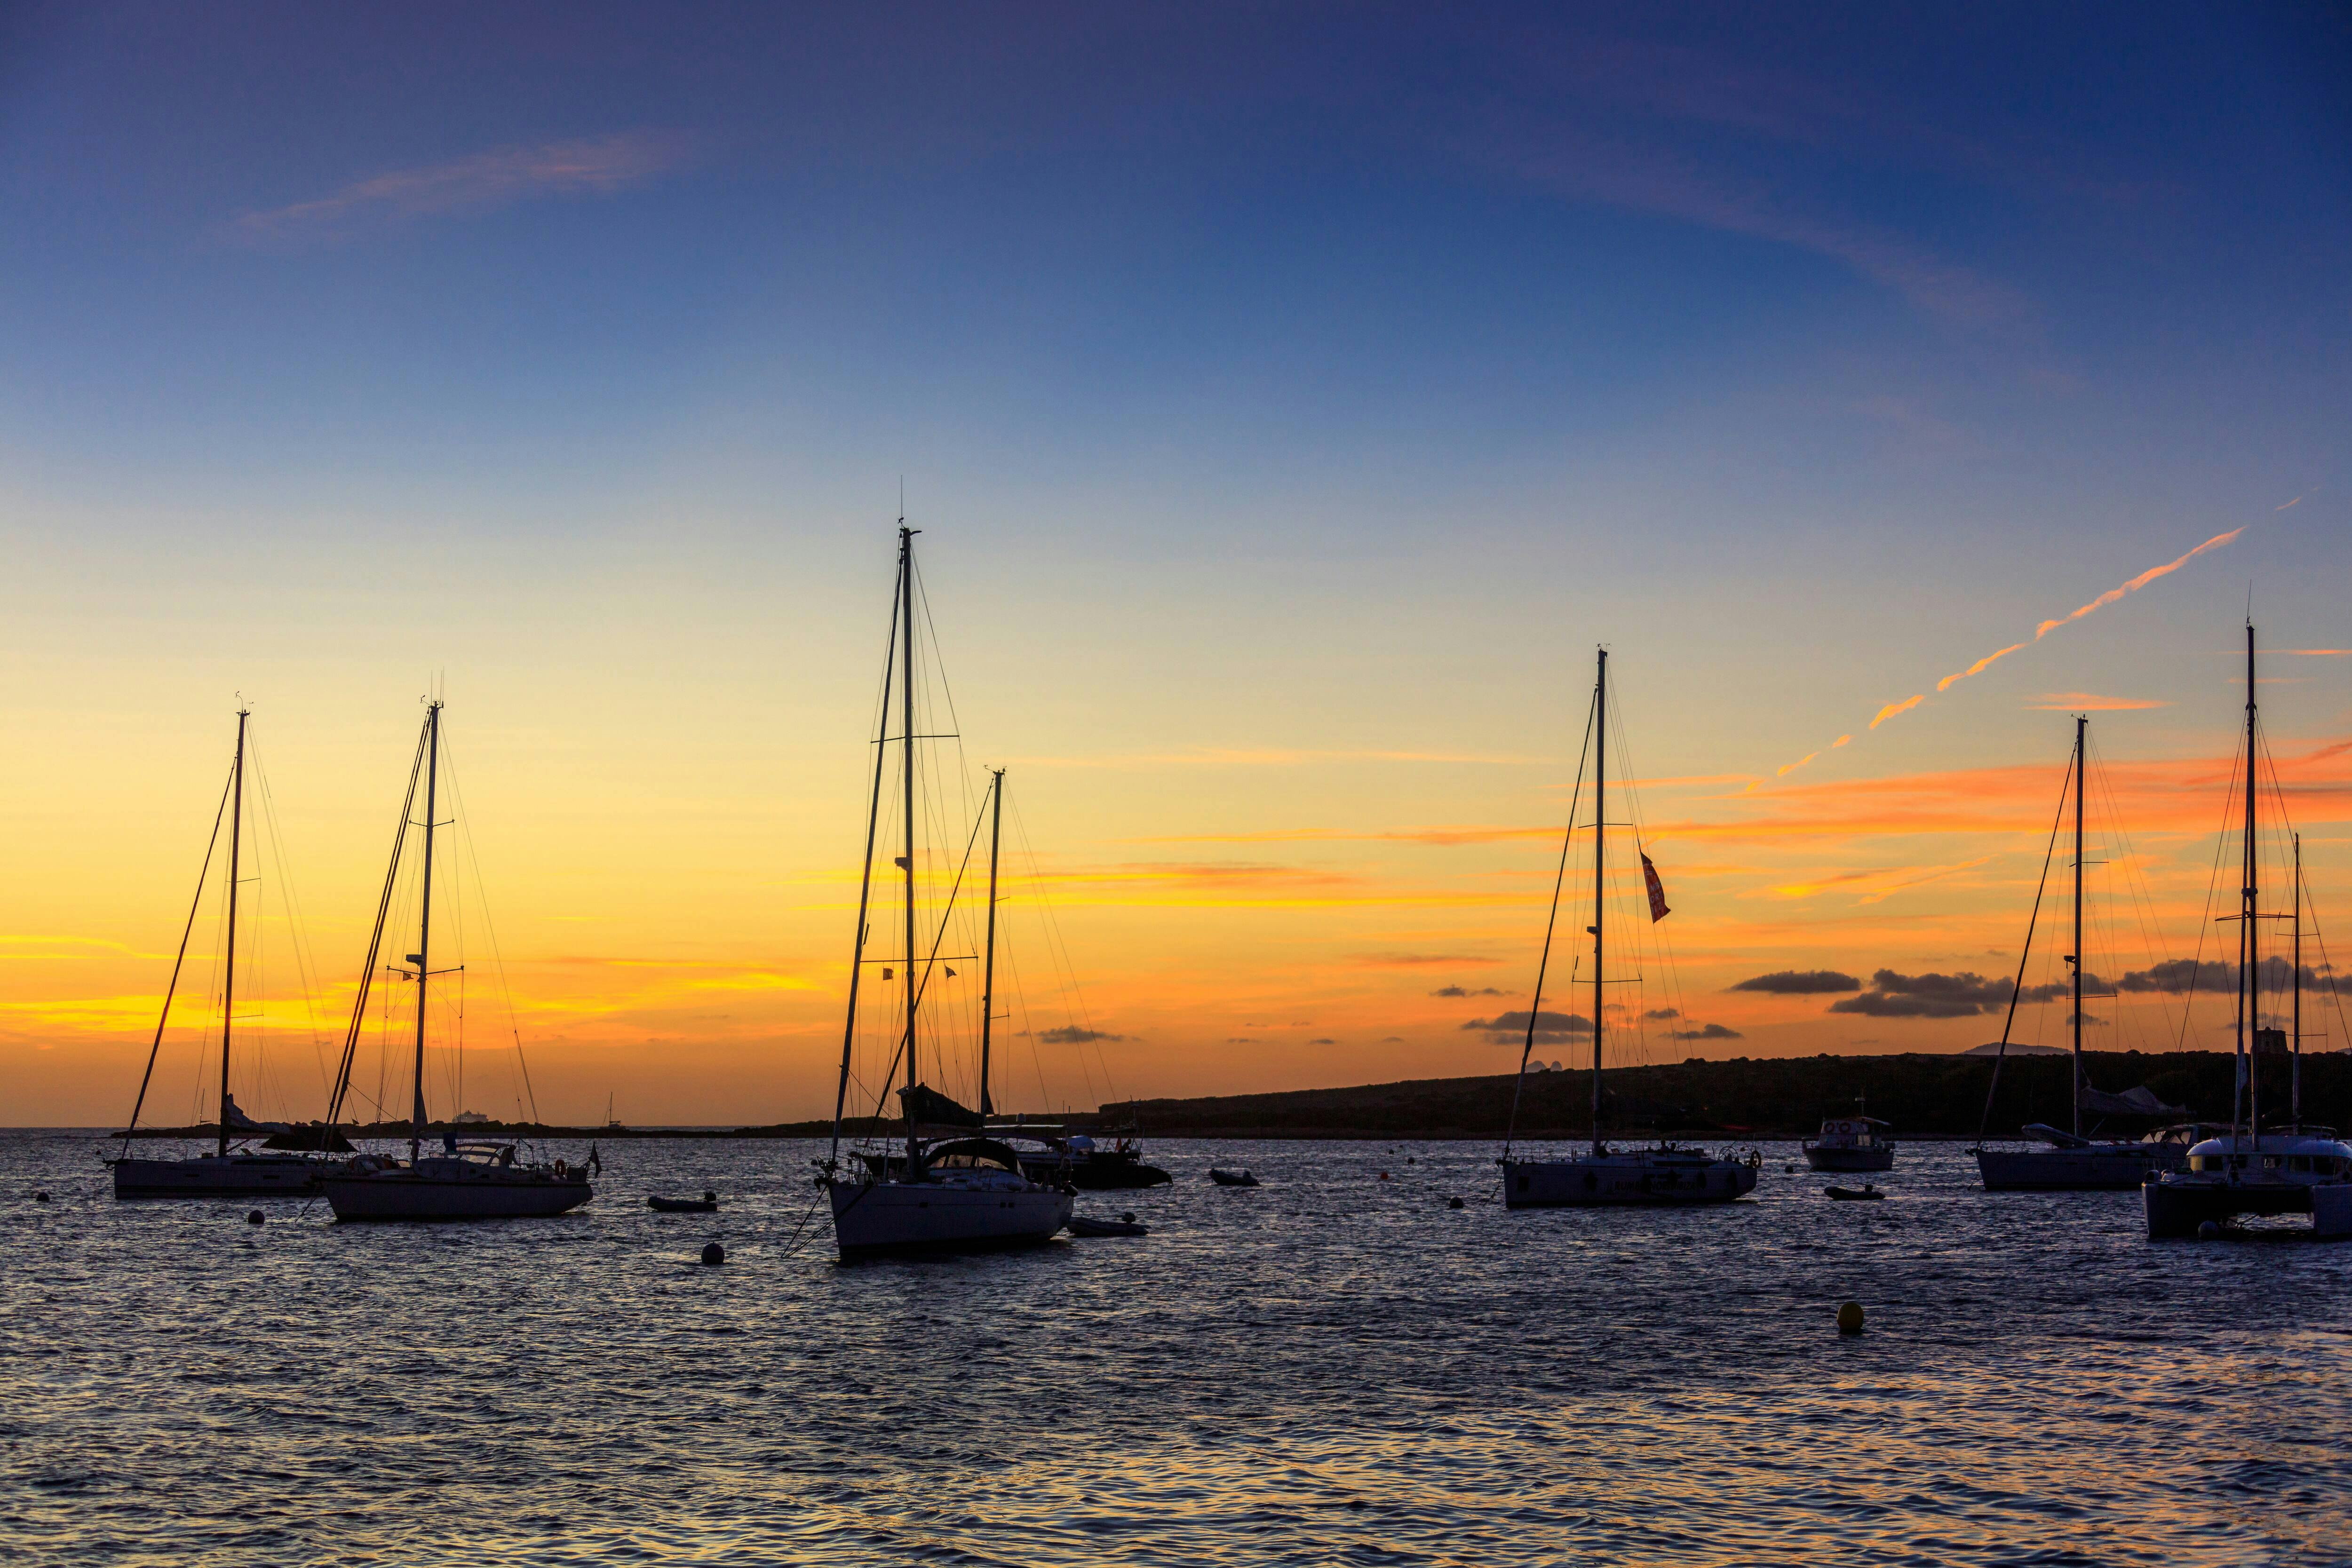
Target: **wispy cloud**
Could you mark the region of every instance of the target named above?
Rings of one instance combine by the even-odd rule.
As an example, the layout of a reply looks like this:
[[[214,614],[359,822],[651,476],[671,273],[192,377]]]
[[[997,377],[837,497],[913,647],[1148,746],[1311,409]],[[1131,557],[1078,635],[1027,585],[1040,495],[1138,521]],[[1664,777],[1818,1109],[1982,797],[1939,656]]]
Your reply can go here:
[[[1924,699],[1925,694],[1916,694],[1906,699],[1885,705],[1874,716],[1866,728],[1874,730],[1887,720],[1906,712],[1919,705]]]
[[[2077,692],[2070,693],[2042,694],[2038,700],[2026,706],[2039,711],[2100,712],[2147,710],[2174,706],[2169,700],[2116,697]]]
[[[334,239],[370,223],[394,222],[457,212],[490,210],[536,197],[561,194],[608,194],[645,183],[683,163],[691,152],[691,137],[677,131],[635,130],[598,137],[498,149],[444,162],[373,175],[319,198],[240,215],[231,226],[239,235],[255,243]]]

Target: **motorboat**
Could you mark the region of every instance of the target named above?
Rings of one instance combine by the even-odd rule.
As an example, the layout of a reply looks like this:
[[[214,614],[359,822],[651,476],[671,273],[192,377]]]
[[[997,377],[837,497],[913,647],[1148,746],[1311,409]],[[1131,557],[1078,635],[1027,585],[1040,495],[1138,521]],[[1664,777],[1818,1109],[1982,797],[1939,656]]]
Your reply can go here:
[[[444,1220],[551,1217],[582,1207],[593,1197],[587,1166],[572,1167],[561,1158],[548,1164],[520,1161],[516,1144],[491,1140],[460,1140],[449,1135],[437,1155],[413,1155],[405,1161],[382,1155],[360,1155],[320,1180],[320,1185],[339,1220]]]
[[[1138,1190],[1171,1183],[1173,1178],[1166,1170],[1145,1163],[1140,1146],[1130,1133],[1109,1134],[1108,1145],[1089,1133],[1066,1133],[1060,1127],[1017,1122],[990,1124],[989,1134],[1013,1145],[1019,1152],[1024,1171],[1038,1181],[1067,1184],[1082,1191]]]
[[[699,1198],[678,1198],[657,1196],[648,1196],[648,1206],[653,1211],[667,1213],[700,1213],[716,1212],[719,1206],[715,1191],[706,1190]]]
[[[1812,1171],[1822,1173],[1855,1173],[1890,1170],[1895,1163],[1895,1146],[1886,1137],[1889,1123],[1859,1113],[1848,1116],[1832,1116],[1823,1121],[1819,1137],[1803,1143],[1803,1153]]]
[[[1591,823],[1577,824],[1582,771],[1571,800],[1550,912],[1525,1025],[1525,1039],[1504,1149],[1499,1160],[1507,1208],[1612,1206],[1666,1207],[1733,1202],[1754,1190],[1761,1166],[1761,1153],[1750,1149],[1743,1158],[1661,1138],[1654,1146],[1616,1147],[1604,1138],[1602,1122],[1602,1046],[1610,1009],[1604,987],[1633,977],[1604,970],[1604,936],[1608,929],[1607,829],[1640,822],[1627,787],[1626,810],[1612,819],[1606,806],[1610,702],[1608,651],[1598,650],[1596,681],[1587,734],[1595,788]],[[1547,1017],[1566,1033],[1589,1029],[1592,1040],[1592,1135],[1590,1146],[1556,1158],[1529,1158],[1513,1153],[1518,1108],[1534,1045]],[[1575,834],[1590,830],[1592,842],[1591,874],[1591,1019],[1558,1019],[1540,1010],[1552,940]],[[1641,847],[1636,828],[1636,849],[1652,925],[1671,914],[1656,868]]]
[[[1234,1187],[1255,1187],[1263,1184],[1247,1169],[1235,1172],[1212,1166],[1209,1172],[1210,1179],[1217,1186]]]
[[[1866,1184],[1858,1189],[1838,1185],[1830,1186],[1824,1189],[1826,1197],[1837,1201],[1871,1201],[1885,1199],[1886,1194],[1873,1184]]]

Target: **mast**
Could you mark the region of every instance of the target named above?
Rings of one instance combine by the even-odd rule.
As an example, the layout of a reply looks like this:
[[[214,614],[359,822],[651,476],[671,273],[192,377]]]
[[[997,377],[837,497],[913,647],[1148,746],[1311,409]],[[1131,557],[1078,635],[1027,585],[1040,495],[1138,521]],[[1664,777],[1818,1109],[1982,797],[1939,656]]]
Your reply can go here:
[[[842,1058],[839,1072],[832,1141],[825,1169],[828,1176],[835,1170],[855,1040],[858,998],[863,977],[863,954],[867,934],[873,873],[873,853],[877,831],[879,794],[887,766],[889,688],[896,664],[898,594],[894,585],[890,634],[886,640],[886,667],[882,707],[875,749],[875,767],[864,855]]]
[[[2086,743],[2087,716],[2078,714],[2075,766],[2075,802],[2073,931],[2073,952],[2069,955],[2073,992],[2072,1048],[2074,1060],[2073,1113],[2072,1132],[2078,1139],[2082,1134],[2081,1094],[2084,1080],[2083,1042],[2083,863],[2084,849],[2084,802],[2087,764]]]
[[[437,731],[442,703],[436,698],[428,704],[425,815],[423,822],[424,833],[418,953],[414,956],[417,984],[413,1116],[410,1161],[413,1169],[418,1159],[426,1124],[424,1082],[431,903],[437,783]]]
[[[218,1156],[226,1157],[229,1143],[228,1112],[230,1102],[230,1041],[233,1020],[238,891],[240,873],[241,821],[246,742],[249,709],[241,706],[237,713],[238,725],[232,788],[232,842],[228,875],[227,940],[225,962]]]
[[[993,769],[991,851],[980,1059],[980,1108],[985,1132],[985,1119],[992,1111],[989,1086],[993,996],[993,972],[998,892],[999,851],[1004,769]]]
[[[1592,1087],[1593,1154],[1605,1153],[1601,1129],[1601,1060],[1603,907],[1605,862],[1606,672],[1607,649],[1597,650],[1595,779],[1596,782],[1594,876],[1595,880],[1594,923],[1591,930],[1594,939]]]
[[[2242,983],[2245,998],[2242,1010],[2249,1018],[2241,1027],[2241,1046],[2253,1046],[2246,1060],[2248,1127],[2259,1153],[2260,1124],[2259,1095],[2260,990],[2259,987],[2258,873],[2255,811],[2257,717],[2254,629],[2250,621],[2246,628],[2246,720],[2243,847]]]
[[[908,529],[901,518],[900,603],[902,667],[900,680],[903,761],[903,848],[905,936],[905,1051],[908,1089],[919,1084],[917,1053],[917,1013],[919,991],[916,982],[917,917],[915,853],[915,746],[912,544],[915,530]],[[906,1173],[912,1176],[916,1149],[915,1096],[908,1094],[906,1103]]]
[[[2294,1132],[2300,1135],[2301,974],[2300,949],[2301,928],[2300,917],[2303,891],[2300,855],[2300,834],[2293,834],[2294,858],[2294,913],[2292,961],[2293,979],[2292,1029],[2293,1047],[2290,1093],[2290,1114]]]

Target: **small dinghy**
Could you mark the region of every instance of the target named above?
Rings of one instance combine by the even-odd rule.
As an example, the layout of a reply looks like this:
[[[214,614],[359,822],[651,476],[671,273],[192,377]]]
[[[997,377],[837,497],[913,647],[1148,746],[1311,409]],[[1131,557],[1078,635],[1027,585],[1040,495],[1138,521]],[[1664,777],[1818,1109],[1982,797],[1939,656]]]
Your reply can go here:
[[[1833,1200],[1853,1201],[1860,1200],[1882,1200],[1887,1196],[1872,1184],[1865,1184],[1862,1188],[1853,1188],[1839,1186],[1832,1186],[1824,1189],[1827,1197]]]
[[[677,1198],[654,1196],[648,1197],[649,1207],[657,1212],[673,1213],[693,1213],[714,1212],[719,1207],[716,1192],[707,1190],[699,1198]]]
[[[1118,1237],[1149,1235],[1149,1227],[1135,1221],[1133,1213],[1122,1213],[1118,1220],[1101,1219],[1073,1214],[1067,1222],[1067,1228],[1074,1237]]]
[[[1262,1184],[1248,1171],[1233,1172],[1213,1167],[1209,1174],[1214,1184],[1226,1186],[1257,1186]]]

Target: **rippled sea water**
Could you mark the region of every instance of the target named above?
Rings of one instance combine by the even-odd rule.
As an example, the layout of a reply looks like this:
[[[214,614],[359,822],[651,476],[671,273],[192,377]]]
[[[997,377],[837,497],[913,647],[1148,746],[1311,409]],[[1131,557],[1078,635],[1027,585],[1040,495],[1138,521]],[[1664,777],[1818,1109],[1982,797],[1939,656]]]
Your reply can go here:
[[[2304,1563],[2352,1562],[2352,1246],[2294,1241],[2148,1243],[2134,1194],[1984,1195],[1957,1145],[1906,1147],[1885,1204],[1835,1204],[1774,1145],[1754,1200],[1705,1210],[1506,1212],[1486,1145],[1152,1143],[1174,1188],[1081,1196],[1081,1213],[1137,1212],[1153,1234],[961,1260],[839,1265],[804,1176],[813,1145],[681,1140],[617,1144],[592,1206],[559,1219],[419,1227],[349,1227],[294,1202],[206,1204],[113,1202],[89,1135],[0,1134],[0,1559],[61,1563]],[[712,1186],[727,1203],[718,1216],[656,1216],[645,1196]],[[1861,1337],[1834,1333],[1834,1305],[1850,1296],[1870,1313]],[[1253,1167],[1263,1188],[1213,1187],[1210,1164]]]

